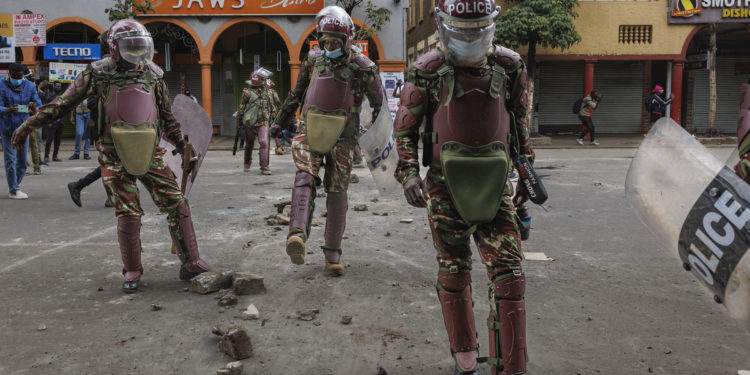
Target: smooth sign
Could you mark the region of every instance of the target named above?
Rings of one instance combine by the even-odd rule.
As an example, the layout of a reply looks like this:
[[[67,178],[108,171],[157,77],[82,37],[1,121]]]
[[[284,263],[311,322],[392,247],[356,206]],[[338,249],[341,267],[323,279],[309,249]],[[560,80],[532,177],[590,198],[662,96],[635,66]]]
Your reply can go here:
[[[97,60],[101,59],[101,48],[99,44],[47,44],[44,49],[44,60]]]

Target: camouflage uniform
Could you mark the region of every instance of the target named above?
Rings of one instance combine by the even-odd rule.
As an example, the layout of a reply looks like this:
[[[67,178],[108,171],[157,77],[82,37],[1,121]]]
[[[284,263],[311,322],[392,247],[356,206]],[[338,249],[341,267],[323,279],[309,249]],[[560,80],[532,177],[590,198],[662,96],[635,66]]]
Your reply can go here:
[[[347,201],[347,193],[352,167],[353,151],[359,138],[359,113],[362,102],[366,96],[373,110],[372,118],[376,118],[382,103],[382,85],[375,65],[357,50],[353,48],[347,56],[332,60],[325,56],[323,50],[313,50],[302,64],[295,87],[290,93],[278,112],[273,125],[286,128],[291,122],[297,110],[305,100],[312,101],[308,88],[313,86],[316,79],[313,74],[323,75],[323,71],[331,71],[335,85],[351,85],[350,92],[353,98],[336,98],[344,102],[351,99],[352,105],[347,108],[348,116],[343,130],[338,139],[329,151],[324,154],[311,151],[308,141],[307,126],[303,120],[300,124],[292,142],[292,155],[297,168],[293,198],[289,237],[299,237],[303,243],[307,240],[310,229],[310,220],[314,207],[315,189],[321,182],[319,173],[324,161],[326,171],[322,182],[327,195],[328,214],[326,220],[325,247],[326,254],[333,252],[341,253],[340,247],[346,220]],[[304,262],[304,251],[301,260],[296,260],[292,255],[292,261],[296,263]],[[291,255],[288,241],[287,252]]]
[[[494,219],[484,224],[470,225],[460,215],[446,185],[446,180],[440,163],[433,161],[429,168],[425,182],[428,195],[427,212],[438,263],[438,295],[443,305],[471,297],[470,287],[472,263],[471,259],[470,238],[474,239],[491,284],[489,290],[491,311],[488,323],[490,330],[490,363],[496,371],[507,358],[500,360],[500,325],[505,319],[497,313],[501,303],[523,299],[523,287],[518,295],[502,295],[500,290],[507,284],[523,278],[521,243],[518,220],[511,197],[513,187],[507,182]],[[506,116],[510,116],[511,136],[508,144],[517,144],[520,152],[533,161],[534,154],[529,145],[527,128],[523,121],[527,112],[526,69],[518,54],[498,46],[482,68],[472,69],[450,66],[440,50],[433,50],[418,60],[407,71],[407,82],[401,94],[401,104],[394,123],[394,130],[399,158],[395,177],[402,185],[419,175],[418,142],[422,117],[435,116],[439,109],[464,94],[455,88],[446,98],[443,90],[461,75],[477,78],[490,76],[496,71],[502,71],[503,84],[500,99],[505,98]],[[446,315],[446,327],[450,336],[452,353],[478,351],[473,315],[469,302],[462,321],[452,320]],[[467,132],[472,131],[471,124],[467,123],[455,128]],[[425,147],[425,152],[432,153],[431,147]],[[453,341],[455,331],[460,338]],[[441,139],[440,134],[435,134],[435,139]]]
[[[243,123],[245,136],[244,168],[248,170],[252,162],[252,153],[256,137],[258,138],[259,146],[259,154],[261,171],[269,171],[269,128],[272,112],[272,103],[267,91],[264,86],[251,86],[243,91],[241,102],[238,112],[240,119],[245,112],[251,111],[255,112],[256,122],[253,124]]]
[[[740,117],[738,123],[738,153],[740,160],[734,167],[736,173],[750,185],[750,137],[747,136],[750,134],[750,84],[743,84],[742,86],[740,100]]]
[[[99,101],[100,118],[97,128],[100,138],[96,145],[100,152],[98,160],[102,168],[102,179],[109,201],[115,206],[115,213],[118,218],[118,233],[123,253],[124,271],[133,272],[142,271],[139,258],[136,263],[132,263],[132,248],[136,247],[140,259],[140,244],[138,238],[140,227],[140,217],[144,214],[141,208],[136,180],[140,180],[161,212],[168,214],[169,230],[178,251],[178,255],[184,266],[196,270],[194,263],[203,262],[198,255],[189,207],[183,196],[172,172],[162,156],[166,151],[157,145],[147,172],[137,177],[126,171],[114,147],[110,131],[109,117],[103,115],[106,103],[111,100],[109,96],[112,85],[122,87],[136,83],[142,83],[139,88],[147,92],[153,91],[158,118],[157,122],[163,138],[176,145],[183,143],[183,137],[178,123],[172,113],[166,85],[162,78],[161,71],[156,65],[150,64],[148,69],[141,74],[123,73],[115,68],[116,64],[111,58],[106,58],[87,67],[57,100],[40,108],[39,113],[26,121],[23,126],[35,129],[50,123],[71,111],[86,98],[95,94]],[[141,270],[131,270],[128,265],[136,264]],[[122,238],[129,238],[130,244],[124,245]],[[124,246],[129,246],[130,252],[126,254]],[[186,275],[181,270],[181,278]]]

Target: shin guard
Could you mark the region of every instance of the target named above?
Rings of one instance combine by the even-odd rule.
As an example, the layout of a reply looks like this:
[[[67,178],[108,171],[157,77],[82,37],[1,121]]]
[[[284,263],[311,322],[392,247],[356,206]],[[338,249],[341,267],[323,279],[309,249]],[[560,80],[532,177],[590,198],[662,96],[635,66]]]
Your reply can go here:
[[[337,263],[340,254],[341,244],[346,224],[346,215],[348,207],[347,196],[347,192],[328,192],[326,201],[327,211],[325,233],[325,248],[332,249],[338,249],[338,252],[331,252],[331,258],[326,252],[326,258],[333,263]]]
[[[196,237],[191,216],[190,208],[187,200],[183,200],[183,202],[178,206],[177,211],[178,218],[177,233],[172,233],[173,241],[177,248],[179,257],[187,271],[193,274],[197,274],[211,270],[210,266],[200,258]]]
[[[295,176],[294,187],[292,193],[292,198],[289,229],[289,235],[297,235],[301,234],[302,240],[307,240],[310,231],[311,219],[314,209],[315,187],[314,177],[309,173],[298,170]]]
[[[525,276],[519,272],[511,274],[507,274],[497,277],[493,282],[490,299],[492,305],[488,321],[489,335],[489,343],[491,375],[507,375],[526,374],[527,357],[525,332],[526,328],[526,320],[524,296],[525,292]]]
[[[123,265],[123,274],[126,282],[131,282],[139,279],[143,272],[143,268],[141,262],[141,254],[140,231],[141,222],[140,217],[128,216],[122,216],[118,218],[118,237]]]
[[[438,272],[437,292],[441,305],[445,324],[449,339],[451,351],[456,361],[456,369],[460,372],[467,372],[475,370],[477,366],[476,353],[478,349],[477,339],[471,294],[471,278],[469,273],[450,273]],[[473,354],[465,355],[466,351]]]
[[[269,143],[268,126],[264,125],[257,128],[258,136],[259,147],[260,159],[260,166],[261,170],[269,170]]]

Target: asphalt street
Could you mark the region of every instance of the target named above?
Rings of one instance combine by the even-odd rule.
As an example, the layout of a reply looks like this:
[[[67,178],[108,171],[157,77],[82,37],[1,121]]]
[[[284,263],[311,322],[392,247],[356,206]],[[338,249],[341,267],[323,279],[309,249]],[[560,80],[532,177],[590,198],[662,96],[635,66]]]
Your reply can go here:
[[[322,245],[325,198],[318,198],[306,265],[292,265],[284,251],[286,227],[267,225],[265,218],[277,212],[273,204],[290,198],[294,169],[290,154],[271,157],[272,176],[261,176],[256,163],[250,173],[242,173],[241,158],[226,151],[209,151],[189,198],[202,255],[214,268],[251,272],[265,276],[266,294],[241,297],[238,305],[225,310],[213,297],[184,291],[188,284],[178,279],[179,259],[171,254],[165,215],[160,214],[142,187],[141,198],[145,212],[142,231],[144,273],[142,289],[132,296],[121,293],[121,266],[113,210],[103,206],[105,195],[100,181],[82,192],[83,208],[73,206],[65,186],[96,167],[95,160],[63,161],[44,168],[41,176],[26,176],[21,187],[31,197],[26,202],[0,198],[0,338],[0,374],[213,374],[232,359],[218,350],[212,326],[234,322],[246,327],[255,348],[254,356],[244,360],[245,374],[452,374],[452,363],[434,284],[437,270],[425,210],[409,207],[401,196],[380,197],[366,169],[354,169],[361,181],[350,187],[347,231],[342,250],[347,273],[338,279],[326,276],[323,269]],[[544,207],[532,206],[533,228],[530,240],[524,241],[529,374],[668,374],[735,375],[740,370],[750,370],[750,333],[729,318],[725,311],[637,217],[625,200],[624,181],[634,148],[605,148],[538,149],[537,166],[551,197]],[[475,253],[473,292],[481,355],[487,355],[487,277]],[[240,312],[252,302],[260,311],[260,320],[241,320]],[[313,321],[297,320],[297,310],[320,309]],[[723,161],[732,149],[712,148]],[[367,204],[367,211],[353,211],[357,204]],[[352,316],[351,324],[341,324],[342,316]],[[159,304],[163,309],[152,312],[151,304]]]

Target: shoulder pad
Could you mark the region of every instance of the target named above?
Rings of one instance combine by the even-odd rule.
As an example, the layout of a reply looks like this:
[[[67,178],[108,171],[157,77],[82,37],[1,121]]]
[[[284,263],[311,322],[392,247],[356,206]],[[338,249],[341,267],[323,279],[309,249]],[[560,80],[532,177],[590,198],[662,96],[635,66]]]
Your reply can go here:
[[[359,67],[363,69],[367,69],[372,68],[376,64],[369,59],[369,58],[364,55],[360,53],[361,54],[356,54],[353,59],[353,60]]]
[[[516,52],[510,49],[496,45],[495,50],[492,56],[493,60],[504,68],[509,69],[515,68],[521,59],[520,55]]]
[[[110,57],[108,57],[101,60],[95,61],[91,63],[91,66],[93,70],[97,72],[110,71],[114,69],[115,65],[114,60]]]
[[[316,49],[318,50],[311,50],[308,54],[308,61],[313,60],[319,57],[324,55],[325,51],[321,49]]]
[[[163,75],[163,71],[158,65],[153,62],[149,62],[149,67],[151,71],[153,71],[160,79]]]
[[[443,53],[437,50],[433,49],[416,60],[413,65],[416,69],[428,73],[435,73],[438,69],[445,61],[445,57]]]

